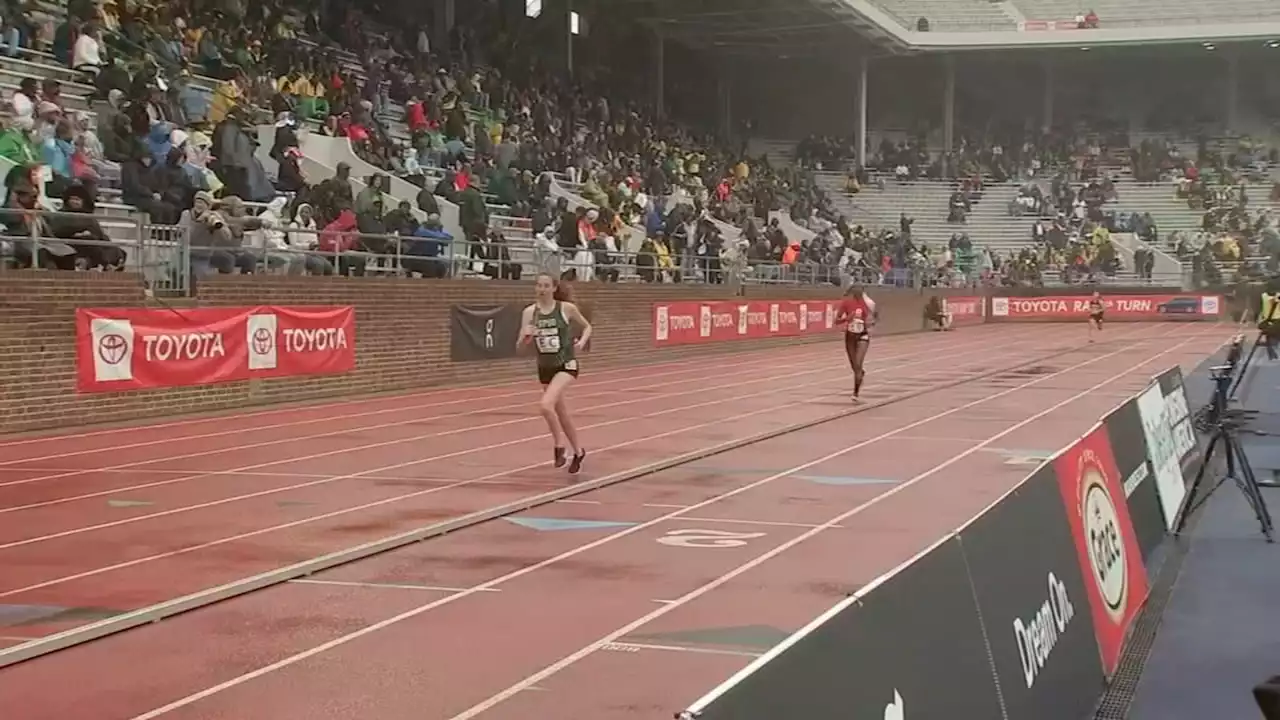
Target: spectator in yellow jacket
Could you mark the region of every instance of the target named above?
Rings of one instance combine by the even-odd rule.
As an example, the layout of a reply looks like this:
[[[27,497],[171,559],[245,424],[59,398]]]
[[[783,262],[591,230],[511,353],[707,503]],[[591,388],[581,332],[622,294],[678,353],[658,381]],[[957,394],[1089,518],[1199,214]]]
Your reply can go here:
[[[215,125],[223,121],[234,107],[239,105],[244,99],[244,93],[238,81],[240,77],[235,78],[219,83],[214,91],[210,106],[208,119],[211,124]]]

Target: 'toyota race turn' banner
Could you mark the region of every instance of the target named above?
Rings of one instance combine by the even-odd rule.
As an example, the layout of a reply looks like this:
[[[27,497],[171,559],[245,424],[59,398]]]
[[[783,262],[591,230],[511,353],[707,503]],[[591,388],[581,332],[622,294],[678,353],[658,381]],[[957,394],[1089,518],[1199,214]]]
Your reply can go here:
[[[103,392],[200,385],[250,379],[348,372],[355,368],[355,316],[353,307],[296,307],[266,306],[231,308],[153,309],[129,308],[118,309],[82,308],[77,310],[77,389],[82,392]]]
[[[653,339],[656,346],[660,347],[732,340],[809,335],[825,332],[835,328],[835,317],[839,301],[767,301],[739,301],[679,302],[655,304],[653,308]]]
[[[1223,311],[1221,297],[1217,295],[1110,295],[1102,293],[1107,318],[1132,319],[1165,319],[1218,317]],[[996,318],[1020,318],[1037,319],[1086,318],[1089,314],[1090,295],[1073,296],[999,297],[991,298],[991,317]]]

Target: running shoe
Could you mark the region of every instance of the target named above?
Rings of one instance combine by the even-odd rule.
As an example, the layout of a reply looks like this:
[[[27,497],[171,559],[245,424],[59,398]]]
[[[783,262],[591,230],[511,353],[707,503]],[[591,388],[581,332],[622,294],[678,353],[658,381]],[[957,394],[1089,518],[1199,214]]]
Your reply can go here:
[[[554,447],[554,466],[557,468],[563,467],[566,463],[566,450],[562,447]]]
[[[574,475],[579,473],[586,455],[586,450],[580,450],[574,454],[568,468],[569,474]]]

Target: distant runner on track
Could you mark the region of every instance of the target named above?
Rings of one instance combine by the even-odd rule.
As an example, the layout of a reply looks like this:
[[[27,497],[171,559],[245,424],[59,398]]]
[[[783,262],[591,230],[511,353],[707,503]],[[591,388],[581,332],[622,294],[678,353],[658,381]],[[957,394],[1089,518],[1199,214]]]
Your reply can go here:
[[[927,325],[938,331],[948,331],[952,329],[953,315],[949,310],[945,298],[937,295],[932,295],[925,305],[924,316]]]
[[[853,397],[854,402],[858,402],[865,374],[864,364],[870,341],[870,331],[876,320],[876,303],[857,285],[852,285],[847,289],[837,312],[836,323],[846,325],[844,337],[847,356],[854,375],[855,383]]]
[[[1094,342],[1093,336],[1094,330],[1101,332],[1103,325],[1105,310],[1105,303],[1100,293],[1095,291],[1089,301],[1089,342]]]
[[[547,273],[537,275],[535,286],[535,302],[523,310],[522,326],[518,347],[532,343],[537,354],[538,377],[544,388],[539,409],[546,421],[553,440],[555,467],[563,467],[568,460],[568,473],[575,475],[580,472],[586,453],[581,444],[564,396],[567,387],[579,376],[579,366],[576,353],[586,347],[592,333],[592,326],[573,302],[567,287]],[[567,459],[564,442],[567,438],[572,457]],[[575,342],[574,336],[575,325],[580,331]]]

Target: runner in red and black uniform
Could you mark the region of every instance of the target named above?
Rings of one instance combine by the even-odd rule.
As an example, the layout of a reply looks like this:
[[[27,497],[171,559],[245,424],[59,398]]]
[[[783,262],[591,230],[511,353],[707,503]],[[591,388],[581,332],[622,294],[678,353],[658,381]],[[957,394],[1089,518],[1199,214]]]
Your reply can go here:
[[[847,290],[837,312],[836,323],[846,325],[845,338],[845,345],[847,356],[854,374],[855,383],[853,396],[854,402],[858,401],[865,374],[864,365],[865,359],[870,342],[870,330],[876,319],[875,302],[863,292],[860,286],[854,285]]]
[[[1102,331],[1105,309],[1105,302],[1099,292],[1094,292],[1089,301],[1089,342],[1093,342],[1093,331]]]

